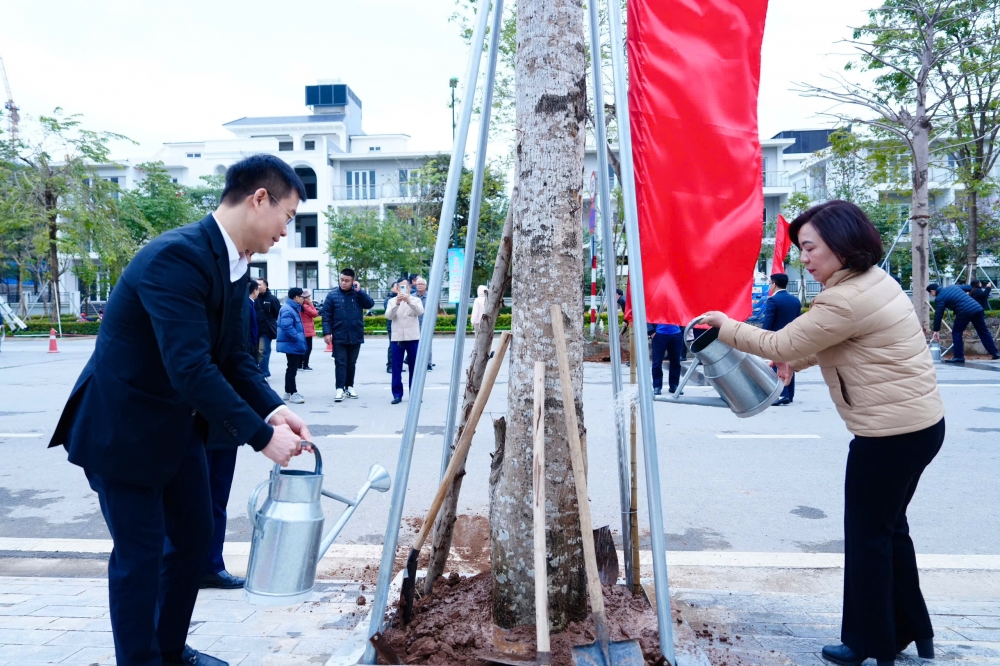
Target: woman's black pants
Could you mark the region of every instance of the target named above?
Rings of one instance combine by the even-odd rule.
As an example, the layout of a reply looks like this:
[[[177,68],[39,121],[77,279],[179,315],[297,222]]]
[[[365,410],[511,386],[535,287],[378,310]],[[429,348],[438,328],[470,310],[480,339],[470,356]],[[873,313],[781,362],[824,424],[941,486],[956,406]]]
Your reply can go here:
[[[920,431],[887,437],[855,437],[850,446],[845,479],[845,568],[843,613],[841,641],[861,655],[882,660],[893,660],[899,648],[915,640],[933,638],[933,630],[920,588],[914,548],[909,533],[906,511],[922,473],[941,448],[945,432],[945,423],[943,419],[935,425]]]

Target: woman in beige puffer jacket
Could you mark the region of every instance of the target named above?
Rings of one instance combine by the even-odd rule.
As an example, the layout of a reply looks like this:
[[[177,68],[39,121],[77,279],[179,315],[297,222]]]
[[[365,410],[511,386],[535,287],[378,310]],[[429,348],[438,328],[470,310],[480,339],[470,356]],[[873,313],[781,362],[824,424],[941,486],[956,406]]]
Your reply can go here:
[[[719,312],[708,313],[703,321],[719,328],[718,339],[741,350],[773,360],[786,383],[793,372],[818,364],[836,407],[855,438],[851,442],[845,481],[845,579],[841,645],[824,647],[823,656],[839,664],[860,664],[867,658],[875,658],[880,666],[894,662],[896,653],[915,640],[921,657],[933,657],[933,629],[919,586],[915,554],[905,513],[923,471],[940,449],[945,433],[944,411],[925,334],[912,305],[900,286],[877,265],[884,249],[878,232],[858,207],[845,201],[831,201],[804,212],[790,226],[790,238],[799,247],[803,264],[824,287],[807,312],[778,332],[768,332],[731,319]]]

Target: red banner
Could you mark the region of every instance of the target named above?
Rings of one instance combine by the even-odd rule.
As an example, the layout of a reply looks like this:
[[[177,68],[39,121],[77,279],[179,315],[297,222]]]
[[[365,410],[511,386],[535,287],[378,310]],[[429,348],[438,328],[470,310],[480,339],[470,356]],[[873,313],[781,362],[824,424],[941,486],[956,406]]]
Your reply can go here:
[[[780,213],[777,217],[774,251],[771,270],[771,275],[781,273],[785,273],[784,262],[790,249],[791,243],[789,233],[789,223]]]
[[[721,310],[738,319],[749,317],[755,264],[760,252],[764,211],[761,150],[758,137],[757,106],[761,48],[767,5],[766,0],[629,0],[628,9],[629,96],[639,223],[648,322],[684,324],[707,310]]]

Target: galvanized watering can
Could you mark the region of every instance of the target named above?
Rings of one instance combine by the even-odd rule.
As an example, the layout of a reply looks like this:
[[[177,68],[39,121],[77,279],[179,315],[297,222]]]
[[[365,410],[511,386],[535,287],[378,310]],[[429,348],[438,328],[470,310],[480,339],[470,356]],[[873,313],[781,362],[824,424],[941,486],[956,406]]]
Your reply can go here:
[[[268,605],[291,605],[308,599],[314,586],[317,565],[362,500],[371,488],[383,493],[390,489],[390,477],[386,470],[377,464],[371,466],[367,480],[353,501],[323,489],[322,458],[315,445],[309,444],[316,458],[315,471],[283,469],[275,463],[269,479],[256,487],[248,501],[248,515],[254,529],[244,594],[245,598],[252,603]],[[328,534],[323,536],[324,515],[320,503],[321,494],[348,505]],[[269,494],[259,510],[256,505],[261,491],[269,485]]]
[[[932,341],[929,345],[929,349],[932,359],[933,363],[940,363],[942,359],[942,351],[941,344],[936,341]]]
[[[756,415],[771,406],[783,390],[783,383],[762,359],[738,350],[718,340],[719,329],[711,328],[693,341],[688,348],[694,353],[696,361],[690,365],[674,393],[666,396],[653,396],[656,401],[706,406],[729,407],[740,419]],[[703,367],[705,379],[716,389],[721,398],[702,396],[682,396],[681,391],[699,365]],[[684,330],[685,345],[691,328],[700,321],[699,317],[691,321]]]

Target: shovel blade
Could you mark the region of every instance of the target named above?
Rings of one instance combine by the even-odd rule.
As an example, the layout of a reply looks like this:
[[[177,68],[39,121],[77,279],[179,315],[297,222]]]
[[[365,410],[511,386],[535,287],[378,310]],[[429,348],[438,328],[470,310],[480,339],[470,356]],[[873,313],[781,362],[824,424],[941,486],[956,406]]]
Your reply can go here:
[[[596,643],[572,647],[573,666],[644,666],[645,662],[639,643],[635,639],[626,641],[613,641],[609,643],[610,664],[607,660],[600,644]]]
[[[406,567],[401,586],[400,601],[400,613],[403,625],[406,626],[411,622],[415,593],[415,582],[419,552],[411,548],[408,558]]]

